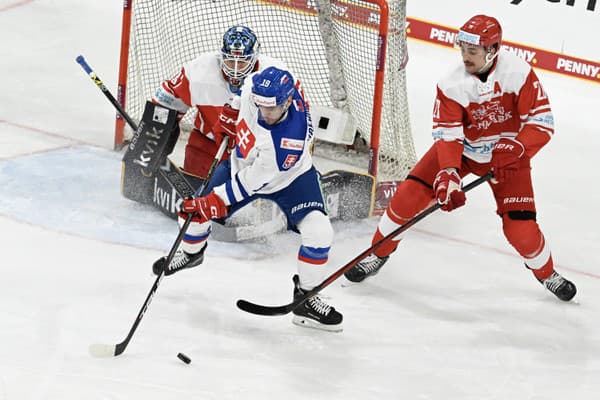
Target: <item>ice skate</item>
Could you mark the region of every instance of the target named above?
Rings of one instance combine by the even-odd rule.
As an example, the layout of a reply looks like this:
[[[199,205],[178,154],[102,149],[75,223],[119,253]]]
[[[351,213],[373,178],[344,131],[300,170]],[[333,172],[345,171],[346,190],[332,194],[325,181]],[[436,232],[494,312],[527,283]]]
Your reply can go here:
[[[165,262],[167,257],[163,256],[154,263],[152,269],[154,274],[158,275],[163,269],[165,276],[171,275],[183,269],[190,268],[200,265],[203,261],[204,257],[204,252],[207,246],[206,244],[199,253],[190,254],[180,249],[176,252],[167,269],[165,269]]]
[[[351,269],[345,272],[345,276],[349,281],[357,283],[362,281],[368,277],[376,275],[389,258],[389,256],[379,257],[374,254],[371,254],[358,263]]]
[[[343,331],[342,322],[343,318],[342,314],[335,310],[335,308],[329,305],[321,298],[317,295],[310,298],[293,310],[294,316],[292,322],[296,325],[334,332]],[[294,299],[304,295],[305,291],[300,288],[298,274],[293,277],[294,283]]]
[[[549,277],[543,280],[539,280],[542,284],[558,298],[564,301],[569,301],[575,296],[577,291],[575,285],[570,281],[566,279],[556,272],[553,272]]]

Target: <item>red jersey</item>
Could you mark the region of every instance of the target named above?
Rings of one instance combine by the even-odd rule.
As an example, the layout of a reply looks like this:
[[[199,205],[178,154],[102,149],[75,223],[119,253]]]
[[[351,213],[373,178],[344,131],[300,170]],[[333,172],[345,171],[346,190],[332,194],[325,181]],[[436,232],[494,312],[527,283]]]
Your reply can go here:
[[[479,163],[490,162],[492,149],[500,137],[515,138],[524,145],[526,156],[531,157],[549,141],[554,132],[553,117],[548,98],[534,71],[526,61],[508,52],[501,50],[494,65],[488,74],[486,82],[482,82],[478,76],[467,72],[462,64],[438,82],[433,115],[433,138],[445,142],[438,153],[438,159],[441,168],[460,168],[462,155]]]

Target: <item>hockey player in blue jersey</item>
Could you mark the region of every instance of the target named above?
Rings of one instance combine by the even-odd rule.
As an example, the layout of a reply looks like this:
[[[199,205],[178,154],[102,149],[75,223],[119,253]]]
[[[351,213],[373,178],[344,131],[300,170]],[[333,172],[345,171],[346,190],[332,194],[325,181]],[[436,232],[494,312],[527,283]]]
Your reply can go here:
[[[244,83],[239,101],[239,113],[236,123],[222,120],[222,130],[236,140],[236,147],[230,158],[218,167],[207,189],[208,195],[184,200],[182,207],[183,212],[196,214],[186,234],[185,241],[164,273],[168,275],[201,264],[210,230],[211,219],[225,219],[239,209],[257,198],[264,198],[274,201],[286,215],[289,229],[300,234],[302,243],[297,254],[297,273],[294,277],[294,296],[299,296],[318,285],[330,273],[327,264],[333,233],[329,219],[326,213],[318,173],[313,165],[310,151],[313,139],[313,129],[310,114],[291,72],[274,67],[270,67],[261,72],[254,73]],[[342,315],[318,296],[314,296],[294,310],[293,323],[330,331],[342,331]],[[155,274],[165,268],[163,258],[154,263]]]

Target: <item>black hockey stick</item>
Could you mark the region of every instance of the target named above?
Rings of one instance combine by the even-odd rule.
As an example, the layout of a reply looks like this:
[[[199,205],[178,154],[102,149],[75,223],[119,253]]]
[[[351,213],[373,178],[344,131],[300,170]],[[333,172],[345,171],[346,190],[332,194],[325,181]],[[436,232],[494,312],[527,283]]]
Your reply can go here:
[[[102,81],[91,68],[82,55],[76,56],[76,62],[82,67],[92,80],[103,93],[119,113],[129,125],[134,132],[138,130],[138,126],[122,107]],[[159,167],[159,172],[183,199],[194,194],[195,191],[178,168],[167,172],[160,168]]]
[[[161,271],[155,280],[136,318],[125,339],[121,342],[115,345],[103,344],[91,344],[88,351],[94,356],[103,357],[118,356],[124,352],[126,348],[149,306],[159,285],[164,275],[164,271]],[[101,80],[93,71],[81,55],[76,58],[76,60],[88,74],[130,126],[135,132],[137,129],[137,124],[133,121],[106,87]],[[171,184],[183,199],[194,193],[194,190],[184,177],[173,177],[159,169],[163,175]],[[198,191],[200,197],[203,194],[212,176],[228,145],[229,138],[225,137],[220,146],[210,167],[205,180]],[[177,237],[174,242],[166,259],[165,265],[169,265],[175,254],[192,220],[193,214],[189,214],[179,232]],[[178,184],[175,184],[174,179],[175,178]]]
[[[130,126],[134,131],[137,131],[137,125],[128,115],[117,100],[114,97],[102,81],[95,73],[88,64],[82,55],[79,55],[76,60],[90,77],[94,83],[98,86],[108,99]]]
[[[307,292],[287,305],[277,306],[266,306],[257,304],[244,300],[238,300],[237,305],[241,310],[258,315],[273,316],[284,315],[289,313],[310,298],[317,294],[366,257],[383,244],[387,240],[392,238],[405,231],[441,207],[441,204],[436,203],[423,211],[375,243],[328,277],[313,289]],[[493,178],[493,172],[488,173],[476,179],[464,187],[462,191],[466,192]]]
[[[90,345],[89,350],[92,355],[98,357],[103,357],[118,356],[124,352],[152,300],[155,293],[164,275],[164,271],[161,271],[155,280],[136,318],[125,339],[121,342],[115,345],[103,344],[94,344]],[[206,178],[198,192],[198,197],[203,194],[211,178],[218,163],[221,159],[227,147],[229,138],[225,137],[222,142],[207,174]],[[175,240],[165,261],[165,265],[169,265],[175,254],[191,222],[193,215],[189,213]]]

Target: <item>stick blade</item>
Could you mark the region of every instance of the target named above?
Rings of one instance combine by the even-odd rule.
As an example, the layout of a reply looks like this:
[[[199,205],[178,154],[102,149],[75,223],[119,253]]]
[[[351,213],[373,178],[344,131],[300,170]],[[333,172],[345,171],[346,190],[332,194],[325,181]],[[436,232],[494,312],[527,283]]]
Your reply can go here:
[[[105,358],[106,357],[111,357],[116,355],[116,346],[112,345],[96,343],[97,344],[91,344],[88,349],[90,354],[95,357]]]
[[[293,303],[287,305],[281,306],[266,306],[253,303],[243,300],[237,300],[237,307],[246,312],[258,315],[269,316],[278,316],[287,314],[295,308]]]

